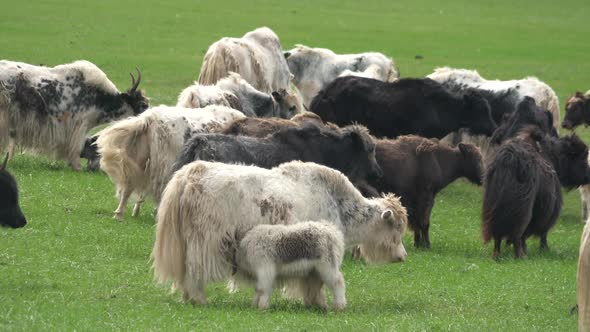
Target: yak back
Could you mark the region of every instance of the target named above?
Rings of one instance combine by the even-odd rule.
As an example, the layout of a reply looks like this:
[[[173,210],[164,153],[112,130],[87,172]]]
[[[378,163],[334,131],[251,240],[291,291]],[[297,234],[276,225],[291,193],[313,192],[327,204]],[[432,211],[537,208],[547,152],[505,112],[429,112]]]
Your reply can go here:
[[[474,90],[464,94],[459,94],[448,89],[431,79],[409,78],[402,79],[389,83],[367,78],[349,76],[338,78],[331,83],[315,97],[310,106],[310,111],[316,113],[325,121],[333,122],[338,125],[345,125],[356,122],[366,125],[373,135],[380,137],[394,137],[407,134],[414,134],[426,137],[442,138],[447,134],[464,126],[466,119],[473,116],[475,112],[470,109],[477,102],[486,103],[483,108],[487,107],[487,116],[490,117],[489,106],[483,97]],[[495,124],[491,122],[491,126],[495,129]]]

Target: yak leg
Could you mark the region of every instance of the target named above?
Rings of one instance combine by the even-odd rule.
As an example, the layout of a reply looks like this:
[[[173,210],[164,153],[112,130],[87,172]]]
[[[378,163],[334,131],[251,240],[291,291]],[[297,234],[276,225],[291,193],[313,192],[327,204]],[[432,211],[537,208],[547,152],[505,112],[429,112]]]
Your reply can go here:
[[[520,236],[513,236],[513,240],[514,252],[516,258],[525,258],[526,256],[524,249],[526,245]]]
[[[333,305],[335,310],[339,311],[344,309],[346,305],[345,290],[345,285],[343,276],[340,271],[329,266],[321,267],[318,272],[322,280],[332,292],[333,296]]]
[[[120,220],[118,221],[122,220],[126,207],[129,198],[133,191],[130,187],[127,186],[120,190],[120,194],[119,196],[120,198],[119,205],[115,211],[114,214],[113,218]]]
[[[140,209],[145,200],[145,198],[144,194],[142,194],[137,201],[138,202],[135,202],[132,214],[132,217],[138,217],[139,215]]]
[[[547,240],[547,232],[546,232],[542,234],[540,240],[540,249],[543,250],[549,250],[549,248]]]
[[[73,153],[68,156],[68,163],[72,169],[76,171],[80,171],[81,170],[80,155],[80,151],[77,151],[77,153]]]
[[[183,299],[189,302],[194,305],[206,305],[207,301],[205,291],[205,284],[202,280],[202,278],[198,278],[197,280],[185,280],[185,288],[183,292]]]
[[[498,238],[494,238],[494,244],[493,259],[495,259],[499,258],[501,247],[502,238],[500,237]]]
[[[8,154],[9,162],[14,157],[16,149],[16,135],[15,131],[11,129],[9,135],[9,139]]]
[[[429,249],[431,245],[429,237],[430,215],[434,204],[434,195],[428,188],[422,188],[423,192],[414,208],[412,212],[413,216],[412,217],[415,225],[418,225],[421,239],[420,246],[424,248]]]
[[[589,216],[590,210],[590,185],[584,185],[579,188],[580,192],[581,199],[582,213],[582,223],[586,223],[587,220]]]
[[[257,270],[256,275],[257,279],[256,288],[256,295],[254,303],[259,309],[263,310],[269,307],[272,290],[274,281],[276,277],[276,272],[273,266],[268,266]]]
[[[317,306],[321,308],[327,308],[327,303],[325,293],[322,288],[323,284],[322,280],[319,276],[313,273],[308,276],[301,279],[301,286],[303,290],[304,302],[305,306]]]

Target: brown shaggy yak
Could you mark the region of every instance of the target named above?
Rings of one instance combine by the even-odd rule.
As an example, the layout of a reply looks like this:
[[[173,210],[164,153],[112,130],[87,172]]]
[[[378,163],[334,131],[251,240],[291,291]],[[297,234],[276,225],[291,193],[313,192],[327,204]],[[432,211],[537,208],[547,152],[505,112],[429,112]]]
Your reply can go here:
[[[474,184],[481,185],[483,173],[483,167],[482,156],[478,148],[470,144],[460,143],[457,148],[438,141],[417,136],[402,136],[395,140],[377,140],[376,145],[376,159],[384,174],[381,179],[370,179],[368,185],[360,188],[364,195],[377,197],[382,193],[394,193],[401,196],[401,200],[408,212],[408,223],[414,234],[414,243],[416,247],[430,248],[429,229],[431,212],[434,205],[436,194],[458,178],[464,177]]]

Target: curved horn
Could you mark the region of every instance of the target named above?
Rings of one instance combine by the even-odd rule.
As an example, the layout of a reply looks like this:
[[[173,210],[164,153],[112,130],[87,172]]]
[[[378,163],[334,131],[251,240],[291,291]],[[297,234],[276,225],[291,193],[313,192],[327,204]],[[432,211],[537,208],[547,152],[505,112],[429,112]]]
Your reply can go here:
[[[132,79],[132,86],[130,90],[129,91],[131,92],[135,92],[137,89],[141,81],[141,74],[140,70],[136,67],[137,75],[138,73],[137,80],[136,82],[134,77],[130,72],[130,75]]]
[[[141,81],[141,71],[139,71],[139,68],[135,67],[135,70],[137,70],[137,81],[135,82],[133,82],[133,86],[131,87],[131,91],[135,91],[139,85],[139,84]]]
[[[5,159],[1,167],[0,166],[0,171],[2,171],[6,169],[6,167],[9,157],[9,153],[7,152]]]

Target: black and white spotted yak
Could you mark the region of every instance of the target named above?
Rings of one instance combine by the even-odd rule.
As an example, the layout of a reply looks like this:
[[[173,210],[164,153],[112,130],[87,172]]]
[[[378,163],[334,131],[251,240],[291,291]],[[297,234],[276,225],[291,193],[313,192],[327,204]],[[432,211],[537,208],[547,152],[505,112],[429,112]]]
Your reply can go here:
[[[13,156],[16,144],[33,152],[67,161],[75,171],[80,169],[80,154],[86,133],[92,128],[103,123],[141,113],[148,108],[149,101],[138,87],[141,81],[141,74],[138,69],[137,82],[132,74],[132,87],[122,94],[97,66],[87,61],[79,61],[53,67],[36,66],[24,63],[2,60],[0,64],[0,145],[9,144],[9,155]]]

